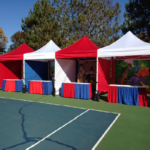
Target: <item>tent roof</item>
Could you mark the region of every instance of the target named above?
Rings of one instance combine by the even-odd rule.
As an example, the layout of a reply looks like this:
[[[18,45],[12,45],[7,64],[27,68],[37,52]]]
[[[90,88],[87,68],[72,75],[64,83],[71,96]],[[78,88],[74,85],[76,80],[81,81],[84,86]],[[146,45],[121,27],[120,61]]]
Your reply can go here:
[[[56,58],[80,58],[93,57],[97,57],[97,53],[98,47],[89,39],[85,36],[83,37],[79,40],[70,46],[67,47],[57,52],[56,53]]]
[[[112,44],[103,48],[99,49],[98,52],[98,57],[114,57],[129,56],[146,55],[150,55],[150,44],[145,42],[144,42],[135,36],[132,32],[128,31],[127,33],[118,40]]]
[[[41,60],[50,59],[55,59],[55,52],[61,49],[51,40],[46,44],[46,45],[39,49],[34,52],[30,53],[24,55],[24,59],[27,60],[39,60],[43,59]]]
[[[23,60],[23,54],[35,51],[29,47],[26,43],[23,43],[21,46],[14,50],[8,53],[4,54],[0,56],[0,61],[4,61],[15,60]]]

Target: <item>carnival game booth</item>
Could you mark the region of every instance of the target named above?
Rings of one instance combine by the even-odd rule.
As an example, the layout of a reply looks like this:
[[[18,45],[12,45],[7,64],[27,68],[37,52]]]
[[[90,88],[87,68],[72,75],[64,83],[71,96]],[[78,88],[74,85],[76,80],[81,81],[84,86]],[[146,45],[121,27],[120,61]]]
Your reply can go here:
[[[56,95],[61,94],[61,96],[66,97],[84,99],[90,99],[92,96],[92,87],[91,82],[94,82],[94,77],[96,81],[96,63],[97,51],[98,47],[85,36],[70,46],[63,49],[55,53],[56,54],[55,67],[55,83]],[[91,79],[91,75],[92,77],[93,75],[92,80]]]
[[[143,41],[139,39],[129,31],[122,37],[111,45],[105,47],[98,50],[98,89],[99,93],[108,92],[108,102],[119,103],[121,103],[129,105],[144,106],[148,106],[147,99],[147,94],[150,90],[150,44]],[[105,66],[103,67],[100,66],[101,63],[105,63]],[[104,58],[106,58],[109,60],[104,60]]]
[[[1,87],[3,91],[15,91],[19,92],[22,91],[23,81],[23,54],[32,52],[35,50],[33,50],[25,43],[24,42],[21,46],[14,50],[8,53],[4,54],[0,56],[0,89]]]
[[[47,43],[47,44],[38,50],[32,53],[26,54],[24,56],[24,60],[25,64],[24,71],[25,84],[27,87],[29,93],[38,94],[43,94],[48,95],[52,93],[53,89],[52,76],[50,75],[54,74],[54,68],[55,52],[61,49],[51,40]]]

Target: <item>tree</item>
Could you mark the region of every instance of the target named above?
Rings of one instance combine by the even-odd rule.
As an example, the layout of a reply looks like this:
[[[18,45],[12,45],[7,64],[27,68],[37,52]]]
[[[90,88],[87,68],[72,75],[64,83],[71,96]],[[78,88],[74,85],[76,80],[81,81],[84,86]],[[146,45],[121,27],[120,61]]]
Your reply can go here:
[[[138,39],[139,38],[144,41],[147,42],[149,42],[150,44],[150,38],[147,33],[143,33],[141,31],[138,35]]]
[[[24,39],[24,33],[20,31],[17,32],[13,35],[11,36],[11,40],[13,44],[10,45],[8,49],[8,53],[9,52],[19,47],[21,44],[19,41]]]
[[[21,45],[25,41],[32,49],[36,50],[45,45],[51,38],[59,47],[63,48],[72,44],[79,39],[85,35],[93,41],[97,46],[101,47],[105,46],[115,41],[113,37],[118,37],[118,32],[120,29],[118,22],[120,11],[121,13],[119,3],[113,4],[111,0],[54,0],[50,3],[49,0],[38,0],[34,5],[32,10],[30,10],[28,17],[25,17],[25,19],[22,19],[22,29],[24,34],[23,38],[18,40]]]
[[[58,0],[53,0],[53,4],[56,8],[59,13],[55,13],[58,15],[57,18],[61,24],[62,26],[61,30],[63,34],[62,36],[64,40],[64,45],[63,43],[62,47],[68,46],[67,45],[72,43],[85,35],[89,38],[97,45],[100,47],[106,46],[106,45],[110,44],[115,41],[113,37],[118,37],[118,32],[121,28],[118,23],[119,17],[120,12],[121,12],[120,8],[119,3],[113,4],[111,0],[72,0],[68,2],[67,0],[62,0],[64,1]]]
[[[129,3],[128,3],[125,5],[126,11],[124,14],[125,20],[123,24],[123,26],[122,30],[124,34],[128,31],[130,30],[131,31],[136,35],[138,36],[138,35],[142,33],[143,34],[147,34],[150,38],[150,29],[149,31],[150,27],[150,1],[148,0],[130,0]]]
[[[22,29],[24,33],[24,39],[20,39],[19,42],[20,43],[26,42],[29,46],[35,50],[39,49],[40,48],[46,44],[49,40],[53,39],[54,41],[54,42],[58,43],[59,42],[55,41],[55,37],[58,37],[58,33],[57,35],[59,29],[57,20],[55,18],[55,8],[50,2],[49,4],[49,0],[43,0],[39,1],[39,0],[34,4],[33,9],[33,10],[30,9],[28,17],[25,17],[25,19],[22,19]]]
[[[5,34],[4,33],[2,28],[0,26],[0,52],[5,52],[5,51],[7,44],[8,40]]]

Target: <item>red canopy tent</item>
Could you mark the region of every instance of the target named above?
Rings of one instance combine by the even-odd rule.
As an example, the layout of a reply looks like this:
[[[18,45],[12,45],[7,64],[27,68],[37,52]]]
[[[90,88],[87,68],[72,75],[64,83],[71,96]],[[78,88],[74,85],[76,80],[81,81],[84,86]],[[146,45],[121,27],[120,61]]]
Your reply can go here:
[[[97,57],[97,53],[98,47],[89,39],[85,36],[83,37],[79,40],[70,46],[67,47],[63,49],[56,52],[56,59],[69,58],[82,58],[93,57]]]
[[[2,83],[3,79],[21,79],[23,74],[23,54],[31,52],[34,52],[34,50],[29,47],[26,43],[23,43],[21,46],[11,52],[5,54],[0,56],[0,88],[2,87]]]
[[[85,36],[70,46],[67,47],[63,49],[56,52],[55,55],[56,60],[55,61],[55,84],[56,94],[59,94],[59,91],[63,82],[76,82],[76,73],[77,61],[75,61],[79,58],[97,58],[97,53],[98,47],[89,39]]]

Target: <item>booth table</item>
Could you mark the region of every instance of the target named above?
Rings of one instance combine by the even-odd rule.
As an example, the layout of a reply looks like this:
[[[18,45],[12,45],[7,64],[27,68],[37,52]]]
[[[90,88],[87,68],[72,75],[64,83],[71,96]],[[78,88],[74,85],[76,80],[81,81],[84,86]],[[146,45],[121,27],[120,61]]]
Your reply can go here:
[[[83,99],[91,99],[92,97],[92,88],[90,83],[79,83],[74,82],[70,83],[62,83],[61,92],[61,96],[64,97],[72,98]]]
[[[4,79],[2,85],[2,90],[4,91],[17,92],[21,92],[23,87],[23,80],[17,79]]]
[[[53,88],[52,81],[40,80],[31,80],[29,81],[28,82],[28,93],[37,94],[45,95],[49,95],[52,94],[53,90]]]
[[[120,85],[110,84],[108,88],[108,102],[111,103],[118,103],[130,105],[143,106],[148,107],[147,96],[146,88],[142,86],[136,86],[124,85]]]

